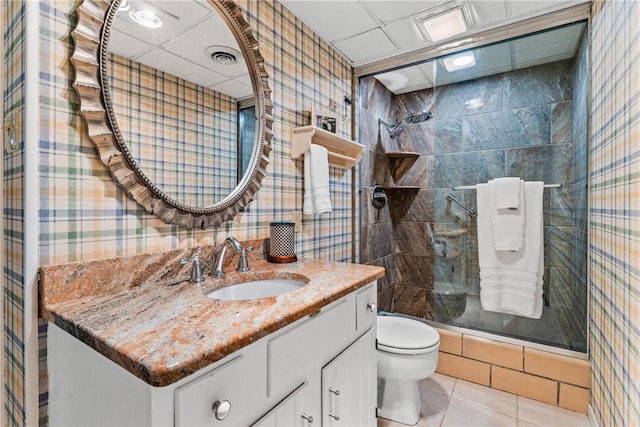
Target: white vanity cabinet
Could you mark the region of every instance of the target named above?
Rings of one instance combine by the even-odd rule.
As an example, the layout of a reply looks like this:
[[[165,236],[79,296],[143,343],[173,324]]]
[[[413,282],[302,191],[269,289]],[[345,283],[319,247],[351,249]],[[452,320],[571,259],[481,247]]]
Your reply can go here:
[[[49,422],[50,426],[120,426],[124,425],[147,426],[317,426],[375,426],[376,384],[376,351],[375,347],[376,323],[376,286],[374,282],[325,306],[318,312],[292,323],[209,366],[167,387],[152,387],[57,327],[50,325],[48,354],[50,391]]]

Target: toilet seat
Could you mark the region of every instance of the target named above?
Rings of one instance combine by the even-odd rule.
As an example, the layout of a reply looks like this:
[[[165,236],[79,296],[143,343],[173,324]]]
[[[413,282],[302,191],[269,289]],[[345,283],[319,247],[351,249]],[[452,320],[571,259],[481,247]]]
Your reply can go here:
[[[420,354],[427,353],[436,349],[440,341],[438,332],[433,328],[426,324],[418,321],[406,318],[394,316],[378,316],[377,321],[377,346],[379,350],[385,351],[398,354]]]

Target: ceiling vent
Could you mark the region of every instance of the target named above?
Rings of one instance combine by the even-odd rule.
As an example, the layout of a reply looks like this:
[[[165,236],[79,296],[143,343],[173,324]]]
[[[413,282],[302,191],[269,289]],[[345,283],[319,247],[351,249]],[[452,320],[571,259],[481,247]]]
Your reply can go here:
[[[237,50],[228,46],[214,45],[215,46],[210,46],[205,49],[205,55],[211,58],[211,60],[217,64],[222,65],[234,65],[240,63],[242,60],[242,54]]]

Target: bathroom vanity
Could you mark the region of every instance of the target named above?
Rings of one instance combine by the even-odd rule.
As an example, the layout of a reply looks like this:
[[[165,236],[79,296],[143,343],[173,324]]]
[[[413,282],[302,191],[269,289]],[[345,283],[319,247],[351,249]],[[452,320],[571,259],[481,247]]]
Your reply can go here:
[[[143,265],[144,272],[134,276],[148,278],[144,284],[136,284],[130,279],[107,283],[105,269],[124,268],[139,261],[132,257],[101,265],[102,261],[42,268],[43,315],[49,320],[48,351],[50,398],[50,425],[109,425],[242,426],[375,425],[376,387],[376,281],[385,271],[378,267],[320,261],[303,261],[281,265],[253,262],[251,273],[230,273],[224,280],[209,278],[201,285],[183,281],[168,285],[165,272],[153,274],[155,263],[146,259]],[[274,276],[304,278],[309,281],[300,289],[273,297],[240,301],[224,301],[206,297],[211,290],[244,280]],[[157,262],[163,263],[186,254],[174,251]]]

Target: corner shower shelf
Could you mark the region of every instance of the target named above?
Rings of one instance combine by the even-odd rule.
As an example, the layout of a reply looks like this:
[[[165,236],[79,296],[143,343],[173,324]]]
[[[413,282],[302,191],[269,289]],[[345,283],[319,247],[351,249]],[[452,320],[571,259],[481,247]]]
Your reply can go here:
[[[420,154],[416,152],[386,152],[385,155],[390,161],[391,171],[393,176],[396,181],[400,179],[420,156]]]
[[[292,134],[291,157],[298,160],[308,150],[311,143],[317,144],[323,146],[328,149],[329,165],[343,169],[349,169],[356,165],[360,160],[364,149],[363,145],[312,125],[308,125],[292,129]]]

